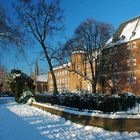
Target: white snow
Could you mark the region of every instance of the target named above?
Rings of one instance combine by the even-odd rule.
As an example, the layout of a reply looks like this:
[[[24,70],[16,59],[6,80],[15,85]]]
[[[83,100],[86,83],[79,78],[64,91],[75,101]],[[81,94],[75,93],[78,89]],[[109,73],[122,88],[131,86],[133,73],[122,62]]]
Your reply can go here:
[[[139,19],[135,20],[133,22],[129,22],[123,30],[121,34],[121,36],[124,35],[125,37],[125,39],[123,40],[129,41],[130,38],[131,40],[132,33],[135,29],[136,26]]]
[[[58,70],[63,68],[67,68],[67,67],[71,66],[71,62],[69,62],[64,64],[63,64],[59,66],[54,67],[53,70]]]
[[[129,133],[127,132],[120,133],[118,132],[111,132],[104,130],[105,129],[89,126],[85,126],[73,123],[70,121],[66,121],[65,119],[55,115],[53,115],[49,113],[36,108],[25,105],[15,103],[12,98],[0,98],[0,140],[45,140],[49,139],[56,140],[140,140],[140,133],[134,132]]]
[[[129,42],[130,41],[137,40],[135,39],[140,39],[140,17],[136,17],[135,19],[134,17],[134,20],[129,22],[128,20],[128,22],[123,29],[120,36],[119,37],[120,39],[118,41],[114,42],[112,42],[113,38],[113,36],[110,38],[106,44],[105,48],[108,47],[106,48],[112,47],[116,45],[118,45]],[[132,33],[135,32],[135,34],[133,37]],[[124,39],[121,39],[122,36],[124,36]]]
[[[79,53],[77,54],[81,53],[85,53],[85,51],[84,51],[78,50],[80,51],[73,51],[72,54],[76,54]]]

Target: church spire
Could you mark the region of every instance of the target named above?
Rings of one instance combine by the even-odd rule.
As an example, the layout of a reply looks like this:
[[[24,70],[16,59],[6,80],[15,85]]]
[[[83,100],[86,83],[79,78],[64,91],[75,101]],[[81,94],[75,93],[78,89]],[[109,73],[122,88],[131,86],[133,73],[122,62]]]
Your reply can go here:
[[[35,68],[35,75],[39,75],[39,71],[38,62],[36,59]]]

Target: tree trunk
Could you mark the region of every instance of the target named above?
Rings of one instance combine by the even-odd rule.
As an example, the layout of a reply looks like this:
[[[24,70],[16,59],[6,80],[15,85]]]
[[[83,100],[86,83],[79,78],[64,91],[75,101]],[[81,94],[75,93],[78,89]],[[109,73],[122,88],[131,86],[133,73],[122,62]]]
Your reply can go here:
[[[92,76],[92,84],[91,82],[92,86],[92,93],[96,93],[96,84],[97,84],[95,76],[97,76],[95,74],[95,70],[93,65],[93,61],[90,61],[91,72]]]
[[[42,43],[42,45],[46,59],[48,63],[51,75],[52,75],[53,85],[54,89],[53,93],[56,94],[58,94],[57,83],[56,84],[56,79],[53,69],[50,58],[49,57],[44,43]]]
[[[96,82],[93,82],[92,85],[92,93],[96,93]]]

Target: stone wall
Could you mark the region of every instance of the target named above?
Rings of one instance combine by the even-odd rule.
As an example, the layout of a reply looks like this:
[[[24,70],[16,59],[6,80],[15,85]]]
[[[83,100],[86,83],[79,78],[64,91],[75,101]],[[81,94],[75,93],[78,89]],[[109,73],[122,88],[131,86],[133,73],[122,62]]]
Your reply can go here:
[[[73,122],[78,123],[83,125],[87,125],[99,127],[103,128],[110,131],[117,131],[121,132],[125,131],[132,132],[137,131],[135,132],[140,132],[140,119],[124,118],[114,119],[108,118],[104,118],[92,116],[88,116],[84,115],[73,114],[65,112],[65,109],[62,111],[54,109],[47,107],[45,107],[35,103],[33,103],[30,105],[41,109],[56,115],[58,115],[66,119],[67,120],[71,120]]]

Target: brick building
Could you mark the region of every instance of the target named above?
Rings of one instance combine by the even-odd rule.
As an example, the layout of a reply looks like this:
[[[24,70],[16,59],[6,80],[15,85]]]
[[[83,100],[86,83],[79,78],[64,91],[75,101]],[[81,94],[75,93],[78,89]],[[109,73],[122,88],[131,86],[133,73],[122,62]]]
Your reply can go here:
[[[122,91],[129,91],[133,92],[138,95],[140,95],[140,17],[136,17],[121,24],[114,34],[109,40],[102,51],[102,60],[104,64],[103,71],[103,75],[105,79],[104,82],[107,83],[105,88],[106,90],[108,85],[111,86],[113,82],[113,84],[117,90]],[[82,90],[86,90],[91,91],[91,83],[87,80],[77,74],[73,72],[69,72],[68,69],[76,69],[84,73],[85,63],[86,63],[86,68],[87,76],[91,77],[90,65],[86,62],[84,62],[85,58],[84,51],[78,49],[78,50],[73,52],[71,55],[71,60],[68,64],[63,64],[63,66],[55,67],[54,70],[56,77],[58,89],[58,91],[68,90],[69,91]],[[53,91],[53,83],[52,78],[50,72],[49,72],[47,76],[48,82],[48,91]],[[100,86],[97,86],[97,89],[101,89]]]
[[[134,94],[140,95],[140,17],[136,17],[121,24],[109,41],[107,43],[102,52],[102,57],[104,61],[105,64],[105,68],[104,75],[106,79],[106,80],[110,80],[110,82],[113,82],[116,86],[117,90],[126,91],[130,91],[136,93]]]
[[[89,82],[84,80],[84,78],[74,72],[69,72],[72,68],[73,70],[75,69],[81,72],[84,72],[84,52],[81,50],[76,50],[78,51],[74,51],[71,56],[71,61],[69,63],[65,64],[63,64],[63,66],[56,67],[54,68],[54,72],[56,77],[57,83],[58,91],[69,91],[82,90],[86,90],[91,91],[91,86]],[[50,71],[48,74],[48,89],[49,91],[53,91],[53,83]]]

